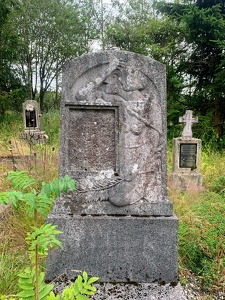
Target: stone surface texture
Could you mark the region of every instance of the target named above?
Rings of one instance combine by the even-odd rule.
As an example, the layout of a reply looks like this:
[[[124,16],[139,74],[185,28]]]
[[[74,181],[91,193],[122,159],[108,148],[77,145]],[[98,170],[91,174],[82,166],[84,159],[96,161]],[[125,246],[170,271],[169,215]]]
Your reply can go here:
[[[57,207],[57,213],[84,214],[113,214],[172,215],[172,206],[167,197],[166,126],[166,116],[165,99],[166,95],[165,82],[165,66],[156,61],[134,53],[115,51],[106,51],[83,56],[70,62],[65,66],[63,76],[63,90],[61,110],[61,139],[59,172],[60,176],[67,174],[71,175],[77,182],[77,191],[69,196],[63,196],[63,200]]]
[[[166,124],[166,87],[165,68],[161,63],[138,54],[120,51],[103,51],[82,56],[70,62],[64,67],[61,112],[59,175],[69,174],[77,183],[76,191],[67,195],[63,195],[57,200],[47,221],[56,224],[64,232],[60,236],[64,250],[55,249],[50,253],[47,263],[47,279],[51,280],[65,273],[72,280],[78,275],[77,270],[86,270],[88,274],[100,277],[100,282],[116,283],[177,282],[178,278],[177,263],[177,232],[178,222],[173,213],[172,205],[167,196]]]
[[[186,110],[185,115],[183,117],[179,117],[179,122],[181,123],[185,123],[185,125],[182,133],[182,137],[185,138],[192,138],[192,124],[198,122],[198,118],[197,117],[193,117],[192,114],[193,112],[190,110]]]
[[[162,285],[154,284],[150,284],[144,283],[146,284],[142,284],[134,285],[133,284],[127,285],[118,285],[120,284],[112,285],[113,284],[96,285],[97,289],[96,294],[91,298],[94,300],[132,300],[173,300],[187,300],[183,290],[180,284],[173,286],[169,284]]]
[[[183,289],[179,283],[177,285],[165,284],[149,283],[135,284],[119,284],[103,283],[101,284],[94,284],[97,290],[94,296],[91,297],[92,300],[153,300],[185,300],[189,299],[193,300],[200,299],[195,297],[197,296],[187,298],[186,293]],[[64,288],[73,283],[67,279],[66,280],[67,281],[62,283],[63,279],[65,281],[65,277],[63,277],[60,281],[56,279],[56,280],[52,282],[55,285],[54,290],[56,294],[61,294]]]
[[[177,282],[178,278],[177,271],[177,218],[173,216],[169,217],[133,217],[129,216],[123,217],[104,216],[64,217],[54,219],[49,217],[49,223],[58,224],[58,229],[64,232],[60,238],[63,245],[63,251],[60,249],[54,249],[50,254],[48,258],[49,262],[48,267],[48,278],[54,278],[55,275],[67,274],[68,278],[73,279],[79,274],[79,270],[85,270],[93,276],[96,275],[100,278],[100,282],[152,282],[156,281],[161,282]]]

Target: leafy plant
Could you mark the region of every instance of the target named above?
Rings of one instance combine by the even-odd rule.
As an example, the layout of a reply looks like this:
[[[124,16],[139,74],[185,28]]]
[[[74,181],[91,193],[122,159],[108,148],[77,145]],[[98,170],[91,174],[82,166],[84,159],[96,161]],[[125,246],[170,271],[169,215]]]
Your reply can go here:
[[[14,208],[18,209],[21,203],[25,204],[27,214],[33,216],[35,225],[30,227],[32,231],[27,233],[26,241],[29,247],[30,259],[31,265],[25,268],[25,270],[19,274],[19,285],[20,291],[17,295],[12,297],[28,300],[60,299],[60,296],[55,296],[52,290],[54,285],[45,283],[44,280],[45,274],[41,271],[40,264],[40,259],[44,258],[48,255],[48,250],[56,246],[62,247],[61,242],[55,237],[63,232],[57,230],[55,225],[49,224],[44,224],[39,227],[37,225],[37,220],[38,214],[47,216],[51,209],[55,198],[59,196],[61,192],[66,193],[75,189],[75,182],[67,175],[59,179],[55,179],[49,183],[42,183],[41,191],[35,188],[36,180],[30,177],[25,171],[21,172],[16,172],[9,172],[7,179],[11,181],[12,186],[15,190],[0,193],[0,203],[7,204],[11,203]],[[96,290],[97,289],[91,285],[99,279],[96,276],[89,279],[87,273],[83,271],[83,276],[79,275],[75,282],[72,286],[65,289],[61,298],[67,300],[74,299],[81,300],[88,299],[86,295],[93,295]],[[4,296],[0,295],[0,299],[5,299]]]
[[[84,300],[88,299],[86,295],[94,295],[96,289],[92,284],[98,280],[98,277],[94,277],[88,278],[88,276],[86,272],[84,270],[83,274],[78,276],[74,284],[64,289],[63,293],[62,294],[62,300],[70,300],[75,299],[80,300]],[[47,300],[51,300],[51,298],[47,298]]]

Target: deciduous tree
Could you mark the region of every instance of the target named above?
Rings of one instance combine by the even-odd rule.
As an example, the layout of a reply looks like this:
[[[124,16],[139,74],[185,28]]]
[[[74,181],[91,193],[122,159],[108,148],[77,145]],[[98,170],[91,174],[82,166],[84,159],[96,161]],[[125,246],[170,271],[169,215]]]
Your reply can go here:
[[[65,62],[87,51],[88,47],[88,42],[85,38],[85,25],[80,18],[78,5],[72,1],[56,0],[20,0],[20,11],[13,14],[12,19],[14,25],[14,29],[18,36],[20,42],[18,66],[23,80],[30,88],[30,98],[34,100],[39,90],[39,97],[41,108],[43,108],[44,95],[51,85],[57,80],[60,73]]]
[[[18,56],[18,40],[17,35],[13,32],[12,28],[12,24],[10,21],[10,15],[13,10],[18,10],[19,6],[18,2],[10,0],[0,0],[0,115],[3,116],[6,110],[11,109],[13,105],[17,110],[21,103],[21,97],[25,96],[26,90],[22,85],[21,81],[18,75],[14,69],[14,65],[17,60]]]

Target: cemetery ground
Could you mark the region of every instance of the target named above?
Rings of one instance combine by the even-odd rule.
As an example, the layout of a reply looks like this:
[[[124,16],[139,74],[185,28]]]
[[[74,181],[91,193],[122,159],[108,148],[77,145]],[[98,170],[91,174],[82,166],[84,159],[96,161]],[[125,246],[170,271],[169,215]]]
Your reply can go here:
[[[196,297],[191,299],[225,299],[225,192],[225,153],[216,151],[203,144],[201,164],[201,173],[203,177],[204,190],[200,193],[190,192],[181,192],[168,188],[169,198],[173,203],[175,212],[179,219],[179,267],[180,281],[184,288],[192,288],[196,293]],[[9,114],[1,124],[0,141],[0,193],[10,189],[10,184],[6,179],[6,175],[9,170],[15,169],[26,170],[37,179],[39,184],[50,181],[57,176],[58,162],[57,163],[59,132],[59,112],[54,112],[43,115],[43,128],[49,137],[43,145],[34,145],[28,141],[21,141],[18,136],[23,129],[22,119],[20,115]],[[17,275],[29,262],[25,237],[28,230],[33,221],[25,215],[22,208],[17,211],[9,211],[0,217],[0,294],[14,294],[18,292]],[[172,152],[171,141],[168,141],[168,176],[171,172],[172,164]],[[39,218],[40,223],[44,222],[44,218]],[[43,261],[43,270],[45,265]]]

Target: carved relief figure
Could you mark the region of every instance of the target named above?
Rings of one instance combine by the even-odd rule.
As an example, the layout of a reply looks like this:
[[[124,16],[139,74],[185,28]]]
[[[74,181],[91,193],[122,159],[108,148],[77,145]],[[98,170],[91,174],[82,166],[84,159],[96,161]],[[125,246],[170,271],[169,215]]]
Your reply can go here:
[[[122,145],[125,150],[121,154],[118,174],[111,173],[103,178],[96,178],[96,186],[99,180],[105,182],[105,186],[102,189],[107,196],[108,201],[117,206],[124,206],[132,204],[142,199],[154,202],[158,195],[162,195],[161,188],[161,168],[160,159],[162,144],[161,146],[162,123],[161,109],[157,99],[158,95],[157,90],[149,78],[139,70],[122,62],[115,58],[109,65],[102,77],[97,77],[94,81],[90,81],[75,94],[77,101],[84,104],[103,105],[113,105],[110,103],[121,103],[123,110],[122,130],[123,139],[124,145]],[[85,192],[90,193],[95,190],[95,177],[89,180],[93,182],[88,184],[89,177],[81,183],[80,192]]]

